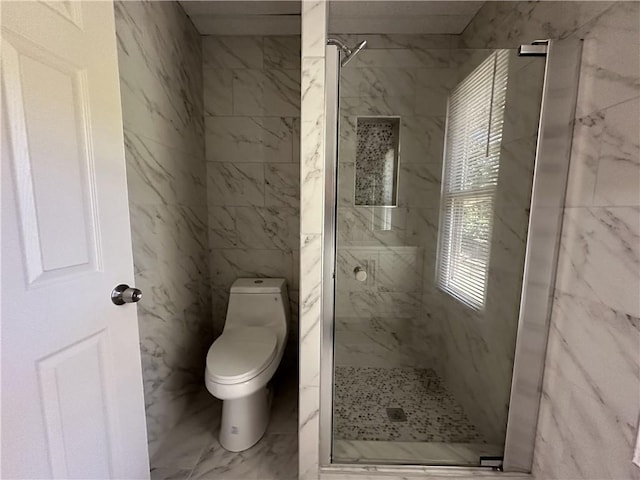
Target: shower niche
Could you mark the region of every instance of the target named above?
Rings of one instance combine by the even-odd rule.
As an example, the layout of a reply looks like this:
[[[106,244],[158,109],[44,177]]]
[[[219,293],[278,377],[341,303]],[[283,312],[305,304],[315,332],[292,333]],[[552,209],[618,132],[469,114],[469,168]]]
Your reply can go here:
[[[399,155],[400,117],[358,117],[356,123],[355,191],[355,206],[377,206],[392,207],[397,205],[398,169]]]

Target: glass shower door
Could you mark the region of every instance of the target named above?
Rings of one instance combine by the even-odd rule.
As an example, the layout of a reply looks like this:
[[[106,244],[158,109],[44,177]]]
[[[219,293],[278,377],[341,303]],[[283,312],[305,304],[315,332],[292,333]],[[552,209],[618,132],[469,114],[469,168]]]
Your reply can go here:
[[[374,39],[340,73],[339,133],[337,179],[332,454],[333,462],[497,466],[503,454],[523,270],[544,70],[544,57],[522,57],[514,50],[471,50],[388,48]]]

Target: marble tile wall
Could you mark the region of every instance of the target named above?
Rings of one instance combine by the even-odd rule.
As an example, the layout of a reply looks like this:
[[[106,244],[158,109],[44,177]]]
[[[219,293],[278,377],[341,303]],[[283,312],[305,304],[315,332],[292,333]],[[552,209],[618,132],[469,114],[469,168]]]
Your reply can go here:
[[[638,45],[638,3],[628,2],[487,2],[459,40],[444,36],[438,45],[460,45],[473,49],[513,47],[537,38],[562,38],[572,36],[585,39],[560,262],[539,423],[534,472],[536,478],[639,478],[638,469],[630,463],[638,419],[640,338],[639,285],[640,226],[638,138],[640,83]],[[318,308],[302,313],[301,321],[308,333],[301,341],[301,347],[307,354],[301,364],[301,398],[300,465],[306,469],[303,478],[317,478],[317,439],[319,332],[316,321]],[[308,2],[303,12],[303,57],[307,46],[308,64],[302,63],[308,86],[314,85],[317,98],[303,100],[303,124],[306,105],[310,128],[322,113],[322,50],[326,11],[322,2]],[[319,302],[320,262],[321,210],[303,202],[302,223],[311,222],[313,235],[307,237],[309,249],[301,255],[308,269],[302,268],[301,283],[309,282],[309,305]],[[318,163],[322,149],[322,121],[302,136],[303,168],[312,187],[307,198],[319,200],[324,169]],[[412,35],[397,40],[382,36],[372,36],[381,46],[424,44]],[[399,478],[397,474],[381,467],[370,478]],[[308,151],[309,169],[304,169],[304,150]],[[434,218],[425,218],[425,223],[434,225]]]
[[[206,182],[209,208],[208,222],[214,325],[216,334],[221,332],[225,317],[230,286],[237,277],[283,277],[287,279],[292,313],[289,341],[282,366],[294,366],[297,361],[298,325],[298,289],[300,210],[300,169],[299,138],[300,98],[300,37],[294,36],[219,36],[203,36],[204,119],[207,168]]]
[[[300,180],[301,188],[300,267],[299,414],[299,476],[300,480],[317,479],[319,475],[320,338],[321,332],[320,326],[322,310],[322,257],[324,181],[324,150],[325,54],[327,23],[327,5],[325,0],[302,0],[302,49],[301,126],[300,130],[301,146]]]
[[[338,164],[338,257],[335,348],[337,365],[359,367],[376,366],[430,368],[438,354],[436,345],[432,345],[430,326],[421,316],[424,256],[435,256],[440,181],[447,94],[455,80],[456,67],[450,39],[420,37],[364,35],[369,43],[342,71],[340,88],[341,116]],[[355,181],[358,117],[390,116],[399,122],[399,158],[397,207],[355,206]],[[365,268],[370,276],[365,283],[356,281],[353,270],[358,266]],[[361,40],[360,36],[331,35],[353,44]]]
[[[336,314],[334,350],[334,361],[336,366],[353,367],[404,367],[427,368],[432,365],[433,348],[428,347],[419,322],[419,305],[421,298],[422,272],[418,267],[422,265],[422,248],[410,246],[359,246],[339,247],[337,251],[337,271]],[[353,265],[360,265],[368,274],[366,281],[356,280]]]
[[[200,37],[177,2],[158,2],[116,1],[115,8],[129,196],[136,286],[143,290],[145,297],[138,305],[146,414],[151,456],[182,414],[192,394],[201,388],[205,354],[211,340],[211,315],[207,245],[207,202],[206,198],[201,65],[202,61]]]
[[[640,139],[640,4],[634,2],[487,2],[462,36],[462,43],[470,47],[498,47],[527,42],[540,37],[584,39],[573,143],[557,277],[538,426],[533,473],[539,479],[640,479],[640,469],[631,463],[640,409],[640,301]]]

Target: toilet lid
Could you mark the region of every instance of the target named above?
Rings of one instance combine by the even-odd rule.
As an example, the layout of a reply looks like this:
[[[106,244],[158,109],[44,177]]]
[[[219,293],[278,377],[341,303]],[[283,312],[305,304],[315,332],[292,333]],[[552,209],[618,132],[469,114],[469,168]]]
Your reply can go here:
[[[207,369],[213,380],[219,383],[240,383],[256,376],[270,364],[276,354],[277,337],[270,329],[259,327],[240,327],[225,331],[213,344],[208,351],[206,363]]]

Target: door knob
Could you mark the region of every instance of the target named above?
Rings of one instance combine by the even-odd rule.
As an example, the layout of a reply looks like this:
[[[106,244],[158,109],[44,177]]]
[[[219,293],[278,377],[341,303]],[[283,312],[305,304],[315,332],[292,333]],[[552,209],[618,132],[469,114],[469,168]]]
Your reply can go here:
[[[122,305],[126,303],[135,303],[139,301],[142,297],[142,293],[139,289],[131,287],[125,284],[121,284],[116,286],[111,293],[111,298],[112,302],[116,305]]]

